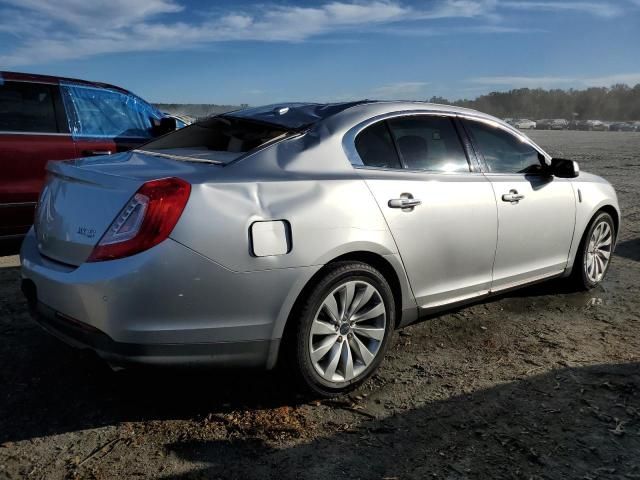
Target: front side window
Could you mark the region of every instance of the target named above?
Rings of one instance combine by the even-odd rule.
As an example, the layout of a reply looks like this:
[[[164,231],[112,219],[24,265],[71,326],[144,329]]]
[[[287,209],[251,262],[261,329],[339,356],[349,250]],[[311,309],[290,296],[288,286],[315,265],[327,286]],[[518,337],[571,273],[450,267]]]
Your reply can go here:
[[[395,139],[396,144],[406,168],[424,170],[436,172],[469,172],[469,166],[467,158],[452,120],[447,117],[425,115],[419,116],[393,118],[388,121],[390,129]]]
[[[115,90],[72,84],[63,84],[61,87],[63,99],[69,119],[69,127],[72,134],[77,137],[134,138],[150,138],[152,133],[153,120],[159,118],[160,114],[150,105],[133,95]]]
[[[489,172],[498,173],[535,173],[540,171],[542,167],[538,151],[526,142],[500,128],[481,122],[468,120],[466,124],[469,128],[474,140],[484,159]]]
[[[44,84],[21,82],[0,82],[0,131],[17,132],[50,133],[54,133],[58,131],[51,85]]]

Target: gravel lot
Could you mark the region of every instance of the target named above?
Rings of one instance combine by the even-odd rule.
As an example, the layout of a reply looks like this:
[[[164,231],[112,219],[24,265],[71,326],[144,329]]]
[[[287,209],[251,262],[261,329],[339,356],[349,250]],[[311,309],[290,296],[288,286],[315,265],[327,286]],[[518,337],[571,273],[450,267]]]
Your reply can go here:
[[[70,349],[42,332],[28,317],[18,286],[19,269],[17,256],[0,259],[0,478],[172,478],[299,478],[450,478],[574,478],[587,479],[640,479],[640,133],[535,131],[530,135],[552,154],[577,159],[583,169],[606,177],[617,187],[624,218],[617,251],[605,285],[589,293],[575,292],[559,281],[542,284],[435,318],[402,331],[378,374],[357,393],[339,400],[321,402],[299,399],[280,375],[260,372],[162,371],[153,370],[113,373],[92,355]]]

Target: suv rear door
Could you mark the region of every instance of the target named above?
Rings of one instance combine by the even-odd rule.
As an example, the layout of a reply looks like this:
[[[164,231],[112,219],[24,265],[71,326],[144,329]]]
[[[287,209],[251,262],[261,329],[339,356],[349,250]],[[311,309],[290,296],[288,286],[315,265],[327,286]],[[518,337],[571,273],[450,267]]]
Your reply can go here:
[[[62,97],[70,119],[70,128],[74,138],[78,157],[105,155],[132,149],[151,139],[154,125],[160,118],[159,112],[150,105],[134,95],[117,89],[64,82],[61,85]]]
[[[58,84],[5,80],[0,79],[0,239],[20,236],[26,233],[33,222],[35,205],[44,182],[46,161],[69,159],[75,156],[74,144],[69,132]]]

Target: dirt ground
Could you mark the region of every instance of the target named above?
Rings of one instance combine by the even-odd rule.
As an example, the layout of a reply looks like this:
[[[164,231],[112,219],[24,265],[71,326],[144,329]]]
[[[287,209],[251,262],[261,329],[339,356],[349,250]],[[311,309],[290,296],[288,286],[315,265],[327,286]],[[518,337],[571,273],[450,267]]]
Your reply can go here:
[[[399,334],[379,373],[358,392],[338,400],[319,402],[297,398],[285,378],[275,373],[147,370],[113,373],[94,356],[69,348],[47,335],[29,320],[18,286],[19,272],[17,256],[0,258],[0,478],[133,478],[388,479],[421,478],[640,479],[640,133],[594,132],[533,132],[531,136],[554,155],[577,159],[583,169],[607,177],[617,189],[624,217],[616,254],[605,285],[589,293],[577,292],[556,281],[535,286],[415,325]]]

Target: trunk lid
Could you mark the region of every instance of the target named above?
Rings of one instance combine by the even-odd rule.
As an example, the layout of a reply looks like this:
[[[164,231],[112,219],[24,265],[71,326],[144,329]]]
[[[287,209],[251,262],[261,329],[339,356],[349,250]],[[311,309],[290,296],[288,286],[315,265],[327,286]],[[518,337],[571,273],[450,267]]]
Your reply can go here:
[[[35,223],[38,248],[42,254],[52,259],[69,265],[78,266],[86,260],[112,222],[134,194],[146,181],[169,177],[178,177],[186,180],[197,171],[206,168],[209,172],[220,167],[208,164],[193,164],[132,152],[121,154],[60,162],[50,162],[47,166],[48,178],[40,197]]]

